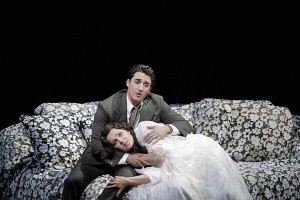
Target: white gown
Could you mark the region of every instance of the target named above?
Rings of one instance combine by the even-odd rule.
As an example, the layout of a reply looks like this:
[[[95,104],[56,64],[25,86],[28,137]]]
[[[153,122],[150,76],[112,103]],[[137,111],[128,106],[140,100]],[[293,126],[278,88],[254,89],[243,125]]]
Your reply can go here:
[[[148,167],[137,170],[138,173],[143,174],[149,177],[150,183],[133,187],[128,193],[129,199],[134,200],[251,200],[252,198],[249,193],[248,188],[234,162],[222,147],[218,143],[206,136],[199,134],[190,134],[185,137],[177,136],[169,136],[153,145],[145,143],[143,139],[148,130],[146,126],[156,124],[155,122],[149,121],[143,121],[135,128],[135,132],[140,144],[146,146],[149,152],[155,151],[163,157],[163,162],[160,167]]]

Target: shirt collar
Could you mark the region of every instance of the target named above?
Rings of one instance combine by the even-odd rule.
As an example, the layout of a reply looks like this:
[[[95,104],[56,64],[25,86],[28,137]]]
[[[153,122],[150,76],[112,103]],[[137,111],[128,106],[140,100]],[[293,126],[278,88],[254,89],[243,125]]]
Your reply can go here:
[[[134,107],[130,101],[128,95],[129,95],[127,92],[127,115],[130,115],[131,109]],[[141,109],[143,105],[143,100],[140,105],[141,105]]]

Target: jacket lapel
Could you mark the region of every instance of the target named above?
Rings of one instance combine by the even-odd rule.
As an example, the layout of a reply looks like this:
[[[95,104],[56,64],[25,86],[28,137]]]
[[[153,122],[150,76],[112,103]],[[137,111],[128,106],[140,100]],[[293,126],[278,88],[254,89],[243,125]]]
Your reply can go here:
[[[127,95],[126,97],[127,93],[126,91],[127,90],[123,91],[116,96],[113,101],[113,117],[112,121],[116,121],[123,122],[127,123],[127,99],[126,101]]]
[[[153,116],[155,113],[157,106],[158,105],[155,105],[151,104],[151,102],[149,98],[145,98],[143,107],[142,108],[140,116],[140,120],[138,121],[142,122],[140,121],[152,120]]]

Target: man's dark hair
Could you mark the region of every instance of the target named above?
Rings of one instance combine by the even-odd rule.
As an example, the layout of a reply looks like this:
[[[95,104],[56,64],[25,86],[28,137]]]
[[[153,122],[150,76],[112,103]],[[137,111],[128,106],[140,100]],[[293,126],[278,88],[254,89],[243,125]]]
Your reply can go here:
[[[155,79],[156,79],[154,70],[149,66],[142,64],[137,64],[130,68],[130,69],[128,73],[127,79],[131,80],[131,79],[134,75],[136,72],[140,72],[144,73],[149,76],[150,76],[151,80],[151,87],[152,89],[155,84]]]

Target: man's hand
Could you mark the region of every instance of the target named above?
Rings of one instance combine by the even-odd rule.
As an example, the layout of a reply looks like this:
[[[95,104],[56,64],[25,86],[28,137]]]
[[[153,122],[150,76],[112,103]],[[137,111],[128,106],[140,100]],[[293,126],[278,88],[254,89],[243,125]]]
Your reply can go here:
[[[150,152],[152,153],[144,154],[143,153],[142,158],[150,164],[150,166],[158,166],[160,165],[162,161],[162,157],[158,154],[154,152]]]
[[[127,163],[128,164],[134,166],[132,167],[137,167],[139,168],[149,165],[149,164],[143,157],[144,154],[136,153],[132,153],[134,154],[129,154],[126,161]]]
[[[170,133],[172,132],[172,128],[170,126],[166,125],[162,126],[158,125],[150,126],[150,125],[146,127],[150,130],[149,131],[146,135],[144,139],[146,143],[155,143],[164,138]]]

